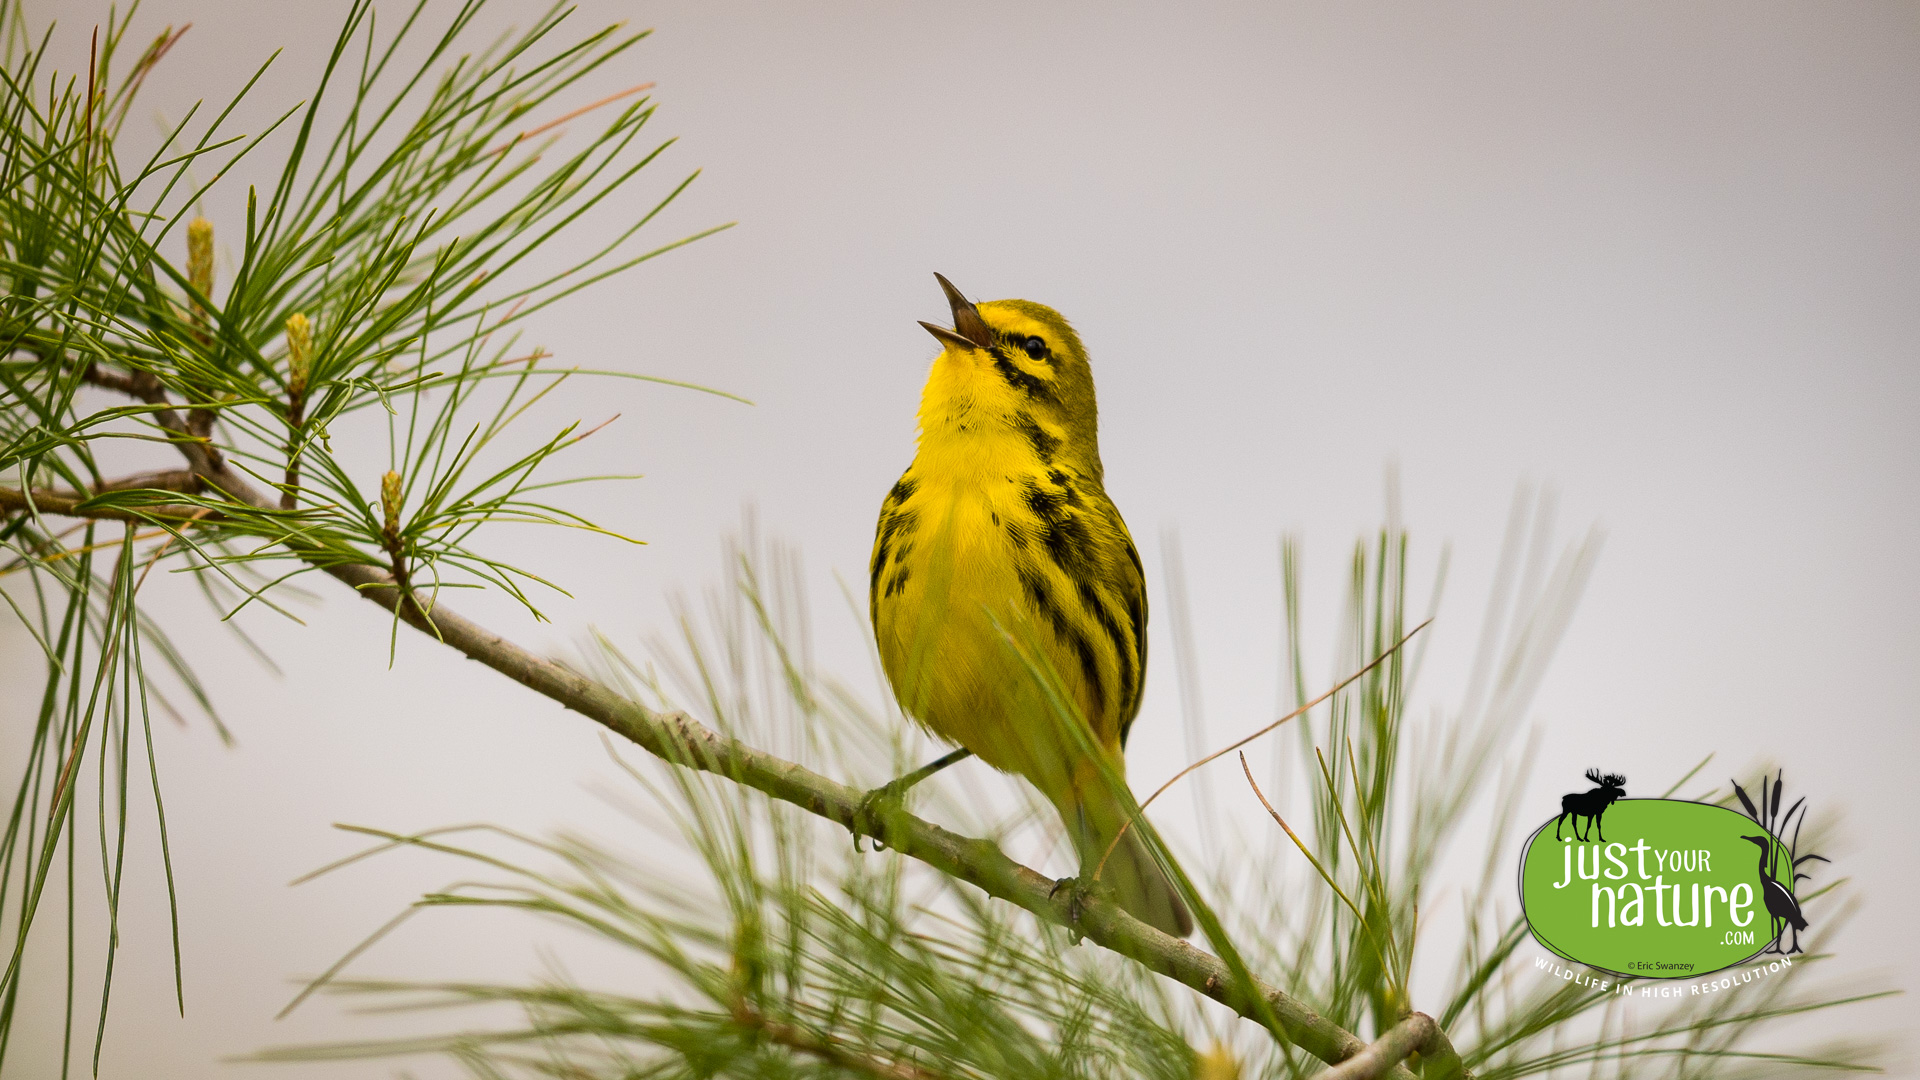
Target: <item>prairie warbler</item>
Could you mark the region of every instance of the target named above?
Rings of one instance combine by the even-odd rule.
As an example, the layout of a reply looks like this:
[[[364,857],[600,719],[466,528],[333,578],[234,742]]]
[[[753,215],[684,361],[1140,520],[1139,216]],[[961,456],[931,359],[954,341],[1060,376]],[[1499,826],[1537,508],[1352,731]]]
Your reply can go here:
[[[1141,563],[1120,514],[1104,491],[1092,373],[1079,336],[1054,309],[1019,299],[973,304],[938,274],[952,309],[954,329],[922,323],[943,345],[920,399],[917,457],[883,502],[871,561],[870,608],[885,672],[905,713],[963,749],[881,790],[891,796],[971,751],[992,766],[1027,778],[1056,806],[1074,842],[1086,880],[1106,860],[1098,876],[1130,914],[1182,937],[1192,930],[1188,913],[1135,828],[1112,846],[1129,814],[1107,775],[1124,776],[1123,746],[1140,704],[1145,669],[1147,605]]]

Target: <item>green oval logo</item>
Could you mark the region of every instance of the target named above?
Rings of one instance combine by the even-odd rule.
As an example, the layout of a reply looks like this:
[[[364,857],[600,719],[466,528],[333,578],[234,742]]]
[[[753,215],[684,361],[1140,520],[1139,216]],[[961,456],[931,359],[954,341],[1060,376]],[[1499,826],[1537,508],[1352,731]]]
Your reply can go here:
[[[1535,940],[1560,957],[1627,978],[1685,978],[1739,965],[1772,946],[1788,920],[1769,908],[1769,891],[1778,910],[1781,891],[1792,892],[1792,860],[1784,846],[1755,821],[1732,810],[1709,804],[1663,799],[1629,799],[1616,796],[1597,806],[1602,815],[1582,821],[1586,807],[1576,806],[1542,825],[1527,842],[1521,864],[1521,903]]]

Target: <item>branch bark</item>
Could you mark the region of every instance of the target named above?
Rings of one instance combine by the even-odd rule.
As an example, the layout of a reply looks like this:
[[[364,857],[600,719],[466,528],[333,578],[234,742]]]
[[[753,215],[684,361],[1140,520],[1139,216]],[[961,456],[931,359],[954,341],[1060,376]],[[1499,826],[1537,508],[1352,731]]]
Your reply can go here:
[[[1429,1043],[1439,1031],[1437,1024],[1429,1015],[1416,1012],[1397,1024],[1379,1039],[1345,1061],[1321,1074],[1323,1080],[1374,1080]]]
[[[145,506],[132,510],[120,507],[87,505],[97,496],[115,492],[150,490],[192,494],[202,490],[201,477],[186,469],[139,474],[110,481],[94,492],[45,489],[34,489],[30,492],[19,489],[0,488],[0,512],[8,513],[30,511],[67,517],[151,523],[192,518],[201,513],[200,508],[186,505],[164,504]]]
[[[862,821],[862,792],[717,732],[680,713],[656,713],[563,666],[532,653],[443,606],[413,603],[388,571],[372,565],[337,563],[337,552],[315,565],[415,628],[518,683],[587,718],[670,763],[714,773],[879,840],[889,848],[1081,935],[1223,1004],[1330,1065],[1365,1058],[1364,1071],[1345,1075],[1413,1080],[1413,1074],[1397,1062],[1431,1042],[1437,1058],[1460,1062],[1431,1019],[1421,1014],[1401,1024],[1371,1046],[1278,988],[1254,979],[1254,998],[1241,992],[1226,962],[1137,920],[1106,898],[1080,896],[1074,918],[1075,899],[1045,876],[1011,859],[990,841],[956,834],[902,810]],[[178,445],[208,486],[257,509],[276,510],[279,502],[228,469],[216,450],[188,435]],[[33,497],[42,513],[124,519],[126,510],[85,507],[84,500],[51,492]],[[0,488],[0,508],[24,509],[25,494]]]

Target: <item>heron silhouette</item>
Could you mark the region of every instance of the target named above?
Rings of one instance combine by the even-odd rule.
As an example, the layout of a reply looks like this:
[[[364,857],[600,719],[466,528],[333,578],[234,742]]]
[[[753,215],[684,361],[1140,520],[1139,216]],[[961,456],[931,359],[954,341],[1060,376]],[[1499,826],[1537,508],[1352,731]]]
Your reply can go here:
[[[1807,928],[1807,923],[1793,894],[1772,875],[1770,865],[1774,842],[1772,836],[1741,836],[1746,840],[1754,843],[1761,849],[1758,864],[1760,888],[1765,906],[1770,915],[1773,934],[1771,951],[1780,952],[1779,937],[1784,935],[1787,925],[1793,928],[1792,948],[1783,952],[1796,954],[1802,951],[1798,943],[1798,933]]]

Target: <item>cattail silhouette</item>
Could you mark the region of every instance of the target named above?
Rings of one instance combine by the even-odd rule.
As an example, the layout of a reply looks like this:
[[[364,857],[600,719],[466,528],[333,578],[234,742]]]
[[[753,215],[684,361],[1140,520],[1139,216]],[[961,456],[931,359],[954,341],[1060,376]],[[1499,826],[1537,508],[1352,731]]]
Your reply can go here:
[[[1798,855],[1797,846],[1800,827],[1805,821],[1804,796],[1782,815],[1784,769],[1774,776],[1770,794],[1765,776],[1758,786],[1760,804],[1758,808],[1737,781],[1732,782],[1735,794],[1748,815],[1765,830],[1764,836],[1742,836],[1761,848],[1758,865],[1759,887],[1763,902],[1771,917],[1772,941],[1766,952],[1801,953],[1797,935],[1808,926],[1797,900],[1797,881],[1812,876],[1798,869],[1800,865],[1813,860],[1829,862],[1825,857],[1814,853]],[[1775,874],[1776,860],[1781,853],[1785,855],[1793,872],[1790,883],[1783,884]],[[1789,926],[1794,931],[1789,949],[1782,950],[1779,940]],[[1792,842],[1779,838],[1788,823],[1794,824]]]

